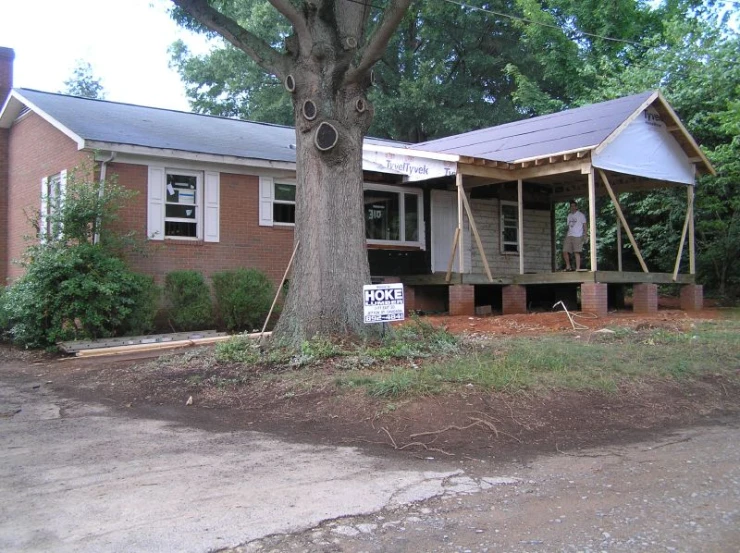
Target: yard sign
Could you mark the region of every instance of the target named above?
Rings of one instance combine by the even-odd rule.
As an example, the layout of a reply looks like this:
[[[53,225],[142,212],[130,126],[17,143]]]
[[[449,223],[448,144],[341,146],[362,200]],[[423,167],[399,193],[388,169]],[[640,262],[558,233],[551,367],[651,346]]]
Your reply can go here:
[[[392,284],[368,285],[363,286],[364,308],[364,323],[381,323],[404,320],[404,295],[403,284],[399,283]]]

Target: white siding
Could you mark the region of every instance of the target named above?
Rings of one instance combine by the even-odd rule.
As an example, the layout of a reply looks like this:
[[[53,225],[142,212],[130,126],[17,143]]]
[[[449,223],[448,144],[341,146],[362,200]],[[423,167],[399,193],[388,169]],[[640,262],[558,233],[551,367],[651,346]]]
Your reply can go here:
[[[500,244],[501,236],[499,199],[473,199],[470,204],[491,271],[493,275],[519,274],[519,255],[515,253],[502,254]],[[550,229],[550,211],[525,209],[524,214],[524,272],[548,272],[552,270],[551,265],[552,255]],[[485,273],[484,266],[476,244],[473,242],[470,246],[472,250],[473,273]]]

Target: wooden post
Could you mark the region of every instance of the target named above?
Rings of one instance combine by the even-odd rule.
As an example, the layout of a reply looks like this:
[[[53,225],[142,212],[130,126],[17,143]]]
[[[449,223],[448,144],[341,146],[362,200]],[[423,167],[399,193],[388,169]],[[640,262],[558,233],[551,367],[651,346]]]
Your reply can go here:
[[[518,179],[518,229],[519,261],[519,273],[524,275],[524,240],[523,217],[523,183],[522,179]]]
[[[459,256],[459,272],[461,276],[464,272],[464,254],[463,225],[463,202],[462,197],[464,196],[463,179],[462,173],[458,170],[456,174],[456,182],[458,197],[458,228],[460,232],[458,236]]]
[[[623,271],[623,262],[622,251],[623,247],[622,236],[622,227],[621,222],[618,217],[616,222],[617,242],[617,251],[618,271],[621,272]]]
[[[675,282],[677,278],[686,237],[690,219],[692,218],[693,204],[693,197],[690,193],[687,198],[687,207],[684,225],[683,227],[673,274],[672,280]]]
[[[589,229],[590,251],[590,270],[593,272],[597,271],[597,259],[596,236],[596,205],[595,182],[595,175],[594,168],[591,164],[589,168],[588,179],[589,213]]]
[[[446,282],[449,283],[451,279],[452,268],[454,263],[454,259],[458,244],[460,233],[460,229],[458,226],[455,230],[450,258],[449,259],[447,271],[445,279]]]
[[[638,258],[638,260],[645,274],[649,272],[632,233],[622,211],[617,199],[603,170],[599,170],[602,179],[606,189],[615,207],[615,209],[624,228],[627,234],[631,244]]]
[[[492,276],[483,247],[475,222],[467,197],[463,193],[462,197],[465,210],[467,213],[475,240],[480,253],[489,282],[493,282]]]
[[[690,210],[690,214],[688,218],[689,222],[688,236],[689,240],[689,264],[690,262],[689,273],[692,275],[696,274],[695,257],[695,240],[694,217],[694,211],[693,207],[694,203],[695,191],[694,185],[688,187],[688,201],[691,207]]]
[[[260,334],[263,335],[265,334],[265,330],[275,306],[283,285],[292,266],[293,261],[300,243],[300,240],[297,240],[291,257],[287,266],[284,274],[277,291],[263,326]]]

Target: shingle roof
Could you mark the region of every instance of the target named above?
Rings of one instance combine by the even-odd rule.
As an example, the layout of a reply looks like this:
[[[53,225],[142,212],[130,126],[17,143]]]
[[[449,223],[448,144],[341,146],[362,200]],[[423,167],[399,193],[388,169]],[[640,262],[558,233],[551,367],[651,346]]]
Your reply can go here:
[[[84,140],[228,156],[275,161],[295,162],[295,132],[293,127],[231,119],[135,105],[90,99],[25,89],[16,89],[17,93],[38,109]],[[366,139],[373,143],[401,146],[405,144],[377,139]]]
[[[533,118],[413,145],[414,149],[467,156],[508,163],[592,147],[601,143],[646,101],[654,93],[652,91]]]

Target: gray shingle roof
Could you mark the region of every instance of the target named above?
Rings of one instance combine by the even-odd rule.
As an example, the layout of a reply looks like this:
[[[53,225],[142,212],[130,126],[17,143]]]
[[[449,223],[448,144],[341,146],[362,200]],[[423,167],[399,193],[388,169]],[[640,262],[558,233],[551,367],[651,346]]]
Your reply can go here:
[[[78,136],[85,140],[209,154],[275,161],[295,162],[295,131],[292,127],[196,114],[43,92],[27,89],[17,89],[17,93]],[[370,142],[403,147],[402,143],[372,139],[366,139]]]
[[[412,148],[421,150],[474,157],[495,161],[508,162],[536,158],[598,145],[615,130],[654,93],[650,91],[643,93],[560,112],[417,144]]]

